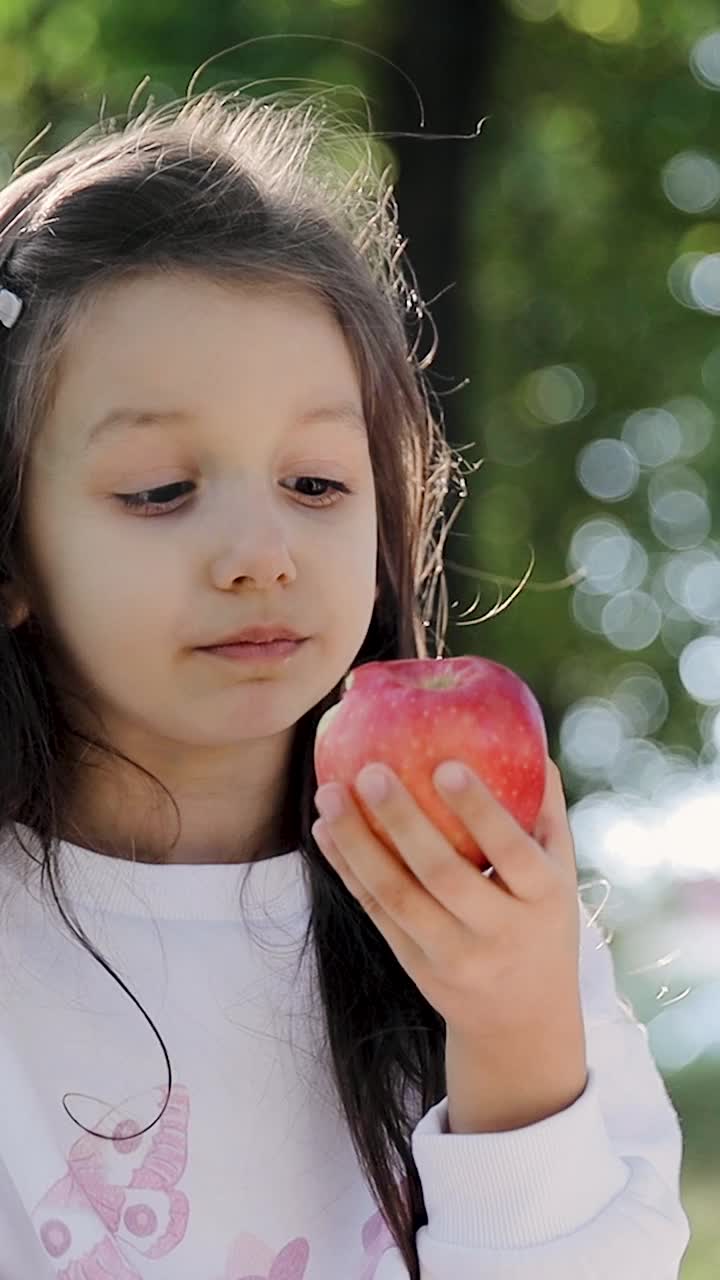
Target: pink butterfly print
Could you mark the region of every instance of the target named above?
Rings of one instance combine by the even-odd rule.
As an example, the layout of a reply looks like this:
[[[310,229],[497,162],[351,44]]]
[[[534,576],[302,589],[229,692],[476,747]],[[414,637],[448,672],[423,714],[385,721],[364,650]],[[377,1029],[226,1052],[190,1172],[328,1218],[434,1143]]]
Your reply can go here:
[[[397,1247],[395,1242],[380,1211],[378,1211],[365,1222],[362,1229],[362,1244],[367,1257],[367,1263],[358,1280],[374,1280],[375,1275],[382,1256],[389,1249]]]
[[[111,1140],[85,1134],[69,1149],[67,1174],[50,1188],[33,1212],[34,1227],[46,1251],[56,1265],[59,1280],[143,1280],[133,1264],[133,1258],[161,1258],[176,1248],[185,1236],[189,1215],[188,1199],[176,1186],[186,1167],[189,1096],[184,1086],[175,1085],[162,1119],[145,1134],[133,1136],[144,1124],[126,1117],[116,1125]],[[164,1089],[157,1089],[159,1100],[164,1101]]]
[[[236,1238],[228,1256],[222,1280],[304,1280],[310,1253],[309,1242],[300,1236],[292,1240],[277,1253],[256,1237],[249,1234],[242,1234]]]
[[[365,1223],[362,1229],[362,1244],[367,1257],[367,1264],[358,1280],[373,1280],[382,1257],[388,1250],[397,1248],[396,1242],[381,1211],[377,1211]],[[409,1183],[406,1175],[397,1186],[406,1200],[409,1192]]]
[[[222,1280],[304,1280],[311,1250],[307,1239],[299,1237],[291,1241],[277,1254],[268,1246],[256,1237],[249,1234],[244,1234],[237,1237],[228,1256]],[[364,1224],[362,1230],[362,1244],[368,1260],[358,1280],[373,1280],[382,1256],[396,1244],[381,1213],[377,1210]]]

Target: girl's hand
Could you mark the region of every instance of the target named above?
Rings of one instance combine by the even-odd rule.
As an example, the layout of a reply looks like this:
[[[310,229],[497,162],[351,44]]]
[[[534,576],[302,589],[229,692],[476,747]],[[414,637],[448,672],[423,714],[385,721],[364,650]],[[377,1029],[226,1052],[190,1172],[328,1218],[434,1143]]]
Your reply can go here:
[[[353,784],[402,852],[402,860],[373,835],[347,787],[328,783],[316,792],[316,807],[325,814],[311,829],[320,849],[375,924],[410,977],[447,1024],[447,1031],[466,1043],[531,1043],[535,1031],[565,1027],[579,1016],[579,917],[575,852],[568,821],[560,771],[550,759],[542,807],[532,836],[526,833],[477,775],[466,769],[467,786],[454,792],[439,785],[445,764],[436,769],[434,784],[489,858],[495,871],[489,876],[457,852],[422,811],[397,776],[383,765],[366,765]],[[390,781],[385,798],[373,800],[362,784],[379,773]],[[335,793],[342,801],[342,812],[332,819],[327,801]]]

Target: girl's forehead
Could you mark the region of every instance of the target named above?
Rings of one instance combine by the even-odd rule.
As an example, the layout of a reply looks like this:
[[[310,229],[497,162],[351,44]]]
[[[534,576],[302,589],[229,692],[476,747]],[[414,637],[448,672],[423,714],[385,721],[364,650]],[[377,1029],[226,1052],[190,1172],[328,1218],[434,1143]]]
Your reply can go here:
[[[180,276],[153,276],[112,282],[90,297],[70,327],[56,368],[53,401],[41,434],[48,449],[75,454],[90,446],[95,425],[118,407],[159,414],[197,413],[228,395],[277,400],[280,409],[288,397],[319,404],[355,401],[360,419],[363,415],[358,375],[343,330],[327,305],[308,291],[221,285],[209,278]]]
[[[193,366],[202,361],[212,366],[213,349],[234,334],[238,344],[234,356],[241,359],[244,348],[272,330],[276,342],[297,343],[299,328],[306,340],[336,340],[342,329],[329,304],[308,289],[230,280],[221,281],[202,273],[185,270],[160,275],[157,271],[106,281],[88,290],[71,308],[55,368],[55,388],[69,379],[81,385],[117,371],[123,377],[127,369],[150,372],[151,359],[165,360],[164,375],[170,367],[175,378],[184,368],[174,357],[180,347],[193,352]]]
[[[129,275],[107,280],[89,289],[85,299],[84,318],[89,319],[100,311],[116,311],[119,306],[140,307],[145,310],[183,307],[189,312],[201,305],[206,307],[211,305],[247,311],[307,311],[331,313],[329,303],[307,284],[291,280],[253,280],[234,277],[229,270],[224,276],[219,271],[205,272],[199,269],[183,267],[166,271],[152,269],[136,271]]]

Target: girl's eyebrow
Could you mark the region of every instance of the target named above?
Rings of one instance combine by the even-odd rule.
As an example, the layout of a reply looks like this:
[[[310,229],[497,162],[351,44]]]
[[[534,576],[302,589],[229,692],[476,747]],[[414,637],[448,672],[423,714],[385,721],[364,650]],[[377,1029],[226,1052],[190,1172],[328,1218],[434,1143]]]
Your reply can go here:
[[[147,427],[192,421],[194,417],[190,412],[178,409],[160,410],[140,410],[129,407],[120,407],[111,410],[92,426],[87,436],[84,447],[86,451],[97,442],[119,428]],[[301,413],[295,420],[297,427],[325,421],[336,422],[347,427],[354,432],[367,436],[367,427],[362,409],[348,400],[334,404],[315,407]]]

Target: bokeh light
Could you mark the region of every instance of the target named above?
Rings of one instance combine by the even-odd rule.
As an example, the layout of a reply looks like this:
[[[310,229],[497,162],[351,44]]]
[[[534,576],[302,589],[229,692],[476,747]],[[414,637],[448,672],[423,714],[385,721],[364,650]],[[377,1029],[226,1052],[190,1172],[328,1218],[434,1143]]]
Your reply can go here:
[[[720,636],[706,635],[691,641],[685,648],[680,658],[679,673],[683,684],[688,693],[697,703],[720,703]]]
[[[556,15],[559,9],[559,0],[509,0],[509,7],[514,14],[521,18],[531,22],[544,22]]]
[[[655,470],[648,483],[648,506],[651,528],[658,541],[669,547],[677,550],[697,547],[708,535],[712,526],[712,519],[705,480],[692,469],[676,465]]]
[[[714,30],[703,35],[693,46],[690,57],[690,66],[694,75],[703,86],[712,90],[720,90],[720,30]]]
[[[640,473],[640,468],[637,456],[627,444],[612,438],[598,438],[582,450],[577,460],[577,475],[583,487],[590,496],[608,502],[619,501],[628,497],[635,489]]]
[[[642,467],[657,467],[675,458],[681,450],[683,439],[680,424],[672,413],[662,408],[649,408],[636,411],[628,416],[622,430],[622,439],[633,451]]]
[[[720,254],[705,254],[691,269],[689,277],[689,290],[691,298],[697,307],[713,314],[720,314]]]
[[[720,199],[720,164],[712,157],[692,151],[676,154],[666,165],[662,174],[662,187],[669,201],[677,208],[686,213],[695,214],[711,210]]]
[[[526,376],[522,389],[525,404],[535,418],[544,423],[555,424],[569,422],[587,414],[595,403],[594,385],[586,371],[563,366],[553,366],[536,370]]]
[[[636,0],[561,0],[560,8],[563,16],[570,26],[576,30],[594,38],[610,42],[620,42],[630,40],[638,31],[640,24],[640,11]]]

